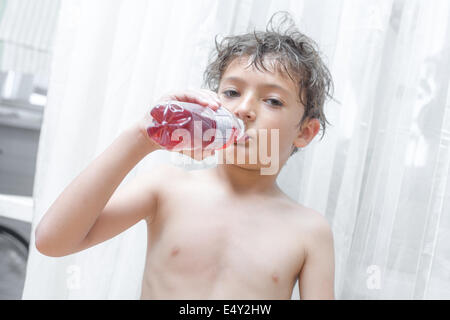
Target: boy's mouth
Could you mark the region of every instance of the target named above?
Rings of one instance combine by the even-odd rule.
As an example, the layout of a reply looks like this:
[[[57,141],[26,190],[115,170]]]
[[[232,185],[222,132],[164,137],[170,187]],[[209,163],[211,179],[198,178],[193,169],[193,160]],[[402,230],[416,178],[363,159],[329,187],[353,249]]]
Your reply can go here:
[[[239,139],[238,140],[236,136],[235,139],[234,144],[244,144],[251,138],[246,134],[245,134]]]

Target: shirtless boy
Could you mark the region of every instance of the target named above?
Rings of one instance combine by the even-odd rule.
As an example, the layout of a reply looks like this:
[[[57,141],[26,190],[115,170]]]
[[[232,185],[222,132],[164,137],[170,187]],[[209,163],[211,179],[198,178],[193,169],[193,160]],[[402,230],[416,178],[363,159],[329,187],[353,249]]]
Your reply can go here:
[[[122,187],[117,188],[127,174],[145,157],[162,147],[146,135],[149,114],[123,131],[59,196],[43,217],[35,231],[36,247],[45,256],[59,257],[75,253],[112,238],[144,219],[147,225],[147,253],[142,285],[141,299],[290,299],[297,279],[301,299],[334,299],[334,258],[333,239],[330,227],[323,215],[288,198],[277,185],[276,178],[283,165],[296,150],[307,146],[326,123],[323,111],[324,102],[330,88],[331,78],[320,58],[311,39],[294,30],[282,34],[268,29],[264,32],[254,33],[226,38],[217,46],[218,54],[205,71],[205,79],[210,89],[188,90],[165,95],[159,101],[174,100],[192,102],[214,109],[221,105],[243,120],[250,140],[233,144],[217,154],[222,161],[214,168],[189,171],[167,164],[139,176]],[[267,149],[271,150],[271,143],[278,143],[278,168],[274,174],[261,174],[261,169],[267,164],[249,162],[249,154],[262,146],[251,142],[258,139],[261,131],[279,129],[278,139],[267,139]],[[237,149],[245,149],[245,163],[225,163],[226,155],[236,160]]]

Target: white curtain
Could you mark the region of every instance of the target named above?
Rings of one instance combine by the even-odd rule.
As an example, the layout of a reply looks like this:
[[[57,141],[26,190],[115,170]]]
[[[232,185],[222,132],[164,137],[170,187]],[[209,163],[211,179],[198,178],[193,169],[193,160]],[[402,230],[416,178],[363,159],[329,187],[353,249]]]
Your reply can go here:
[[[49,95],[41,135],[34,191],[35,201],[33,231],[44,213],[68,183],[111,143],[123,128],[140,118],[155,99],[167,91],[187,87],[200,87],[204,68],[216,34],[225,35],[250,31],[255,27],[263,28],[274,11],[285,10],[292,12],[300,30],[317,41],[334,78],[338,103],[330,101],[326,106],[326,114],[332,124],[323,140],[317,140],[289,160],[279,177],[279,184],[293,199],[324,214],[332,226],[335,243],[336,269],[336,299],[450,299],[450,144],[450,26],[450,3],[446,1],[393,0],[223,1],[160,1],[80,0],[62,2],[52,67]],[[139,299],[146,245],[146,225],[142,222],[113,239],[80,253],[61,258],[43,257],[31,246],[23,299]],[[180,163],[169,152],[159,151],[145,158],[126,178],[123,183],[143,170],[151,170],[156,163],[170,161]],[[292,299],[299,298],[297,285]],[[197,167],[213,165],[200,162]]]
[[[59,10],[60,0],[2,0],[0,3],[0,70],[5,71],[15,71],[40,77],[46,82],[48,81],[51,56],[51,52],[53,44],[53,31],[55,28]]]

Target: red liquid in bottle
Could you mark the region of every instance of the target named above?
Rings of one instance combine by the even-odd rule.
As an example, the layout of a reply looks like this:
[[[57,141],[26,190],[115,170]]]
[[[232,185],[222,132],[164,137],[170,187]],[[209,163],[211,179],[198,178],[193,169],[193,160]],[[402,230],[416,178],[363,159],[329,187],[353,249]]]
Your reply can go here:
[[[190,146],[192,150],[199,145],[194,144],[194,138],[201,140],[201,145],[203,149],[213,142],[216,136],[212,136],[208,141],[203,141],[202,137],[205,131],[209,129],[216,129],[217,125],[215,120],[190,111],[177,104],[158,105],[150,111],[153,118],[153,125],[147,128],[147,132],[152,139],[168,150],[171,150],[183,141],[183,137],[182,136],[177,139],[172,139],[172,133],[178,129],[185,129],[189,131],[190,135]],[[194,121],[197,123],[201,123],[201,131],[197,129],[201,133],[201,137],[194,137]]]

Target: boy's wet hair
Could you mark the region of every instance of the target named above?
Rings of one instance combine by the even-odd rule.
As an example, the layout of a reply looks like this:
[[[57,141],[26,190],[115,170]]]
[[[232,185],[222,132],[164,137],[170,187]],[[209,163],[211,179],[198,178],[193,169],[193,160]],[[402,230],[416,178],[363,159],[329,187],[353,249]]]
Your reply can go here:
[[[325,133],[326,125],[329,124],[324,113],[324,105],[327,98],[332,98],[333,84],[331,75],[327,67],[322,60],[317,44],[310,38],[298,31],[293,20],[288,12],[281,11],[273,14],[266,27],[266,31],[255,31],[244,34],[225,37],[219,43],[215,37],[215,49],[210,57],[210,61],[204,73],[204,85],[217,93],[222,76],[226,69],[233,60],[242,56],[249,57],[252,65],[261,71],[277,71],[288,75],[296,84],[299,89],[299,99],[305,107],[305,112],[298,126],[300,128],[307,119],[319,119],[322,130],[322,138]],[[297,152],[298,148],[294,146],[291,155]],[[278,26],[274,27],[276,19],[280,18]],[[272,70],[267,69],[268,61]],[[287,28],[282,29],[287,23]]]

